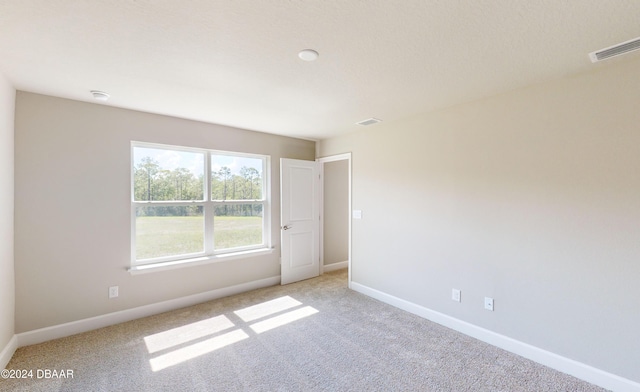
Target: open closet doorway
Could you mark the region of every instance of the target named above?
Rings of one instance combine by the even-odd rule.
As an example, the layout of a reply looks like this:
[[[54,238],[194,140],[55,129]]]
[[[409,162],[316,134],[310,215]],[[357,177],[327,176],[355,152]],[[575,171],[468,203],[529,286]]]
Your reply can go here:
[[[348,285],[351,286],[351,153],[347,153],[318,159],[320,165],[321,183],[320,206],[321,210],[320,233],[320,273],[341,269],[348,268]]]

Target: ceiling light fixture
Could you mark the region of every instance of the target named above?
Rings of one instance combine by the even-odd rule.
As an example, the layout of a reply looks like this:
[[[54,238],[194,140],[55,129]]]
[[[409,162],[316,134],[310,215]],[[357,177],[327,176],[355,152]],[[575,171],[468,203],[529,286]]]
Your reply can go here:
[[[102,101],[107,101],[110,97],[111,96],[107,93],[102,91],[94,90],[92,90],[90,91],[93,96],[94,99]]]
[[[319,57],[319,53],[317,51],[310,49],[304,49],[298,53],[298,57],[303,60],[306,61],[314,61]]]

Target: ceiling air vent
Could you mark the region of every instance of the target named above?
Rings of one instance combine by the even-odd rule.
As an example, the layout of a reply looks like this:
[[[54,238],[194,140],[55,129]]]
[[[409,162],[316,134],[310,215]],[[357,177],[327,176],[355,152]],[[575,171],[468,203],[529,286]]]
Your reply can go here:
[[[378,123],[382,121],[382,120],[374,118],[368,118],[370,119],[363,120],[359,122],[356,123],[357,125],[366,126]]]
[[[590,53],[589,52],[589,56],[592,62],[596,62],[600,61],[616,56],[640,49],[640,37],[634,39],[606,48]]]

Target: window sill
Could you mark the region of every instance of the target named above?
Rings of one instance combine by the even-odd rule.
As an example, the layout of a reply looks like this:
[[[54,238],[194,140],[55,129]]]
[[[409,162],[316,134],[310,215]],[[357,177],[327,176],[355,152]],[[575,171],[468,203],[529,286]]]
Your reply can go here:
[[[264,248],[260,249],[208,256],[179,260],[140,265],[127,268],[131,275],[135,275],[181,268],[203,265],[236,259],[259,256],[265,255],[273,253],[274,248]]]

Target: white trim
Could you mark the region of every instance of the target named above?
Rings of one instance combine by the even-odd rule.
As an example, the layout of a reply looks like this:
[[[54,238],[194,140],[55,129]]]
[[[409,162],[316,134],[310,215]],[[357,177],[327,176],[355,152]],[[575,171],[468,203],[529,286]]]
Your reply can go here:
[[[346,268],[348,268],[348,260],[346,261],[338,262],[325,265],[324,266],[324,272],[329,272]]]
[[[525,343],[444,314],[396,297],[352,281],[351,287],[353,290],[434,322],[531,360],[599,386],[613,391],[640,392],[640,383],[613,374]]]
[[[0,353],[0,369],[5,369],[18,347],[18,340],[17,335],[13,335],[13,336],[4,348]]]
[[[318,158],[317,161],[323,163],[336,161],[343,160],[347,160],[351,159],[351,153],[344,153],[340,154]]]
[[[197,266],[249,257],[261,256],[273,253],[274,249],[272,248],[261,248],[249,250],[225,253],[179,260],[174,260],[145,264],[141,264],[127,268],[131,275],[145,274],[147,273],[164,271],[188,267]]]
[[[352,280],[352,158],[351,153],[348,153],[348,204],[349,202],[348,211],[348,274],[348,287],[351,288]]]
[[[179,298],[98,316],[40,329],[18,334],[17,338],[18,347],[36,344],[108,326],[194,305],[208,301],[257,289],[280,284],[280,276],[272,277],[223,288]]]
[[[318,204],[319,212],[319,231],[318,235],[319,257],[319,273],[320,275],[324,274],[325,270],[324,261],[324,222],[325,218],[324,213],[325,210],[324,205],[324,184],[325,178],[324,167],[324,163],[316,158],[316,162],[318,166],[319,176],[319,189],[318,193],[319,205]]]

